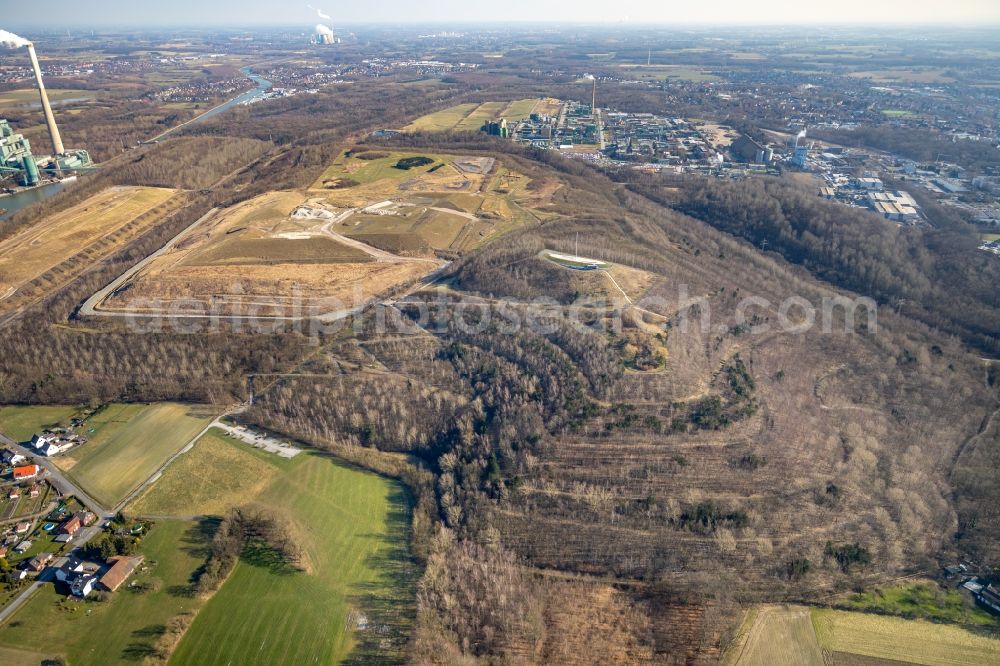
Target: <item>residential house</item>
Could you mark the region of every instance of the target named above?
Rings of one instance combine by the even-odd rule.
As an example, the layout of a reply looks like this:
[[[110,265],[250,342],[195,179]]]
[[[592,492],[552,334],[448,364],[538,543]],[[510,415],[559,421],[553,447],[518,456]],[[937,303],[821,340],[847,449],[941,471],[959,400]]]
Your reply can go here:
[[[67,434],[63,430],[57,433],[49,431],[41,435],[35,435],[31,442],[31,446],[44,455],[49,456],[56,455],[71,448],[76,445],[81,444],[86,442],[86,438],[77,435]]]
[[[83,598],[86,597],[93,591],[96,580],[95,576],[91,574],[80,574],[73,579],[70,586],[71,595]]]
[[[31,522],[21,522],[16,524],[15,529],[16,534],[22,534],[26,533],[30,530],[31,526]]]
[[[58,531],[60,534],[73,535],[82,527],[83,523],[82,519],[79,514],[75,514],[70,518],[65,521],[59,526]]]
[[[17,486],[12,486],[8,493],[8,498],[11,500],[20,499],[20,488]]]
[[[143,563],[144,559],[141,555],[129,557],[125,556],[113,557],[108,560],[109,563],[113,563],[110,569],[100,578],[99,582],[103,588],[109,591],[116,591],[139,566]]]
[[[31,548],[32,542],[28,540],[24,540],[17,545],[14,549],[16,553],[21,554],[25,553]]]
[[[82,525],[86,527],[93,525],[97,518],[96,514],[89,511],[80,511],[75,514],[76,517],[80,518]]]
[[[4,449],[0,454],[0,461],[5,465],[11,465],[9,466],[17,465],[27,460],[26,456],[9,449]]]
[[[27,570],[34,573],[40,573],[53,558],[54,557],[52,553],[41,553],[30,559],[26,566]]]
[[[84,563],[80,560],[72,556],[67,558],[63,564],[57,568],[55,573],[57,581],[64,582],[69,582],[75,579],[80,573],[84,572],[85,568]]]
[[[40,473],[41,469],[37,464],[27,465],[28,466],[15,467],[13,471],[13,477],[15,481],[24,480],[36,477]]]
[[[43,446],[38,448],[39,452],[48,457],[56,455],[66,450],[72,446],[62,441],[50,441]]]
[[[41,491],[40,484],[34,483],[28,488],[28,493],[29,497],[34,498],[39,496]]]

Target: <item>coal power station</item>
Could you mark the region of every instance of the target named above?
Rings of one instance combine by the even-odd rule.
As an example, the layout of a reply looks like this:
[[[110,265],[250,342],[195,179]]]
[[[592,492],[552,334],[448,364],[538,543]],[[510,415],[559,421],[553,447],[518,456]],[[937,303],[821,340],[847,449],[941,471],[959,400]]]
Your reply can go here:
[[[20,174],[21,183],[26,186],[32,186],[41,183],[41,172],[59,175],[92,165],[91,157],[85,149],[66,150],[63,143],[45,87],[41,69],[33,43],[9,32],[0,30],[0,45],[13,49],[26,48],[30,59],[51,144],[52,154],[47,156],[35,156],[28,140],[22,135],[15,132],[7,120],[0,119],[0,174],[4,175],[16,172]]]

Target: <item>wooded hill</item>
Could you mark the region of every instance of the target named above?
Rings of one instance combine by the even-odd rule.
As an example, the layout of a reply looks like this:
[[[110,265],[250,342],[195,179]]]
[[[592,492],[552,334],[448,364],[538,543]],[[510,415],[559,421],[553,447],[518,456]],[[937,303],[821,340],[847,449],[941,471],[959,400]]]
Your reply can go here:
[[[940,283],[953,269],[929,242],[911,244],[878,227],[867,228],[880,241],[862,252],[864,233],[778,183],[700,184],[669,200],[656,182],[629,189],[581,164],[476,137],[405,137],[397,145],[496,156],[510,168],[550,187],[545,219],[453,262],[444,278],[445,292],[420,291],[361,317],[358,326],[312,344],[297,332],[142,333],[108,321],[81,320],[73,314],[80,303],[214,206],[224,206],[272,189],[308,186],[370,120],[357,111],[369,108],[387,126],[454,102],[440,84],[402,85],[390,101],[376,86],[357,84],[326,94],[249,107],[197,129],[197,136],[241,140],[231,156],[187,173],[186,150],[171,141],[134,155],[51,202],[66,207],[93,188],[146,181],[203,187],[179,213],[7,324],[0,340],[0,398],[5,402],[87,402],[165,399],[222,403],[245,398],[248,374],[260,392],[247,420],[336,452],[357,463],[404,479],[414,496],[413,555],[426,568],[419,592],[420,617],[410,652],[415,663],[455,663],[468,655],[507,663],[571,662],[575,654],[606,662],[704,661],[717,656],[735,630],[740,603],[762,600],[811,600],[904,573],[934,569],[941,555],[965,554],[996,564],[1000,539],[1000,488],[991,472],[999,450],[995,377],[957,340],[892,307],[879,309],[877,327],[863,317],[851,328],[835,317],[833,332],[786,333],[777,328],[776,305],[792,295],[816,304],[848,287],[883,300],[926,297],[928,322],[986,340],[990,336],[947,304],[958,292]],[[544,259],[542,250],[573,252],[633,268],[642,278],[624,287],[643,311],[627,305],[602,271],[575,272]],[[751,294],[771,301],[752,312],[772,332],[756,335],[736,319],[736,307]],[[552,310],[551,302],[570,304],[582,296],[598,299],[581,309],[580,327]],[[663,348],[662,362],[638,372],[630,348]],[[711,313],[711,327],[684,326],[682,295],[700,300],[690,319]],[[764,255],[741,236],[760,233],[788,256]],[[4,225],[7,234],[38,217],[28,210]],[[967,297],[989,317],[990,302],[971,289]],[[375,327],[379,315],[401,323],[385,335]],[[263,121],[287,131],[268,145]],[[534,329],[504,325],[531,317],[546,325]],[[723,232],[731,213],[739,237]],[[490,324],[463,326],[488,313]]]
[[[423,310],[432,313],[420,328],[380,336],[370,327],[356,339],[340,340],[309,361],[309,376],[289,378],[260,398],[248,419],[338,449],[352,446],[414,453],[435,473],[434,487],[419,486],[420,506],[449,529],[418,548],[429,554],[415,654],[421,662],[445,663],[463,653],[521,662],[560,652],[567,637],[554,635],[568,621],[559,593],[593,600],[599,590],[613,590],[611,606],[640,616],[625,634],[588,641],[587,649],[611,659],[620,648],[642,663],[668,658],[707,659],[725,645],[739,602],[816,598],[902,573],[936,569],[936,557],[973,544],[953,539],[960,518],[973,517],[979,546],[997,535],[998,523],[983,499],[1000,488],[954,487],[950,476],[974,455],[992,455],[999,444],[991,433],[975,437],[997,406],[996,388],[983,382],[983,364],[957,341],[883,307],[876,328],[860,317],[851,331],[838,319],[832,332],[754,334],[734,323],[737,304],[750,294],[778,303],[793,295],[815,302],[844,293],[697,220],[624,189],[581,165],[511,150],[502,158],[533,179],[557,176],[562,184],[547,209],[558,217],[458,260],[449,271],[443,308],[441,294],[417,293],[381,316],[416,322]],[[613,300],[617,294],[602,273],[572,272],[540,257],[543,248],[575,252],[579,233],[579,254],[636,267],[654,275],[651,287],[632,297],[663,317],[626,312],[622,331],[600,327],[614,308],[589,307],[583,330],[530,304],[538,296],[569,304],[582,295]],[[665,338],[666,366],[654,372],[627,371],[619,337]],[[678,285],[712,312],[712,327],[683,331],[679,316]],[[810,255],[810,268],[828,275],[848,274],[832,253]],[[506,322],[532,315],[548,324],[545,331],[507,330]],[[455,318],[474,322],[489,311],[492,324],[470,333]],[[758,323],[776,324],[776,306],[756,311]],[[821,218],[816,229],[831,246],[834,226]],[[545,572],[525,581],[520,563]],[[916,266],[903,275],[922,283]],[[880,285],[878,273],[864,284]],[[492,544],[485,552],[469,544]]]

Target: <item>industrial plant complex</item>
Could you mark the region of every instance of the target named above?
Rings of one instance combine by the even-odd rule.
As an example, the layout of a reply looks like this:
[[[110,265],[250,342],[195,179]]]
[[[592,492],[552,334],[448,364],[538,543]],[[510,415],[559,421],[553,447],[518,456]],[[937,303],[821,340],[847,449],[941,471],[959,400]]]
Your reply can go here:
[[[37,83],[40,101],[51,142],[52,153],[48,155],[35,155],[29,142],[23,135],[15,132],[6,119],[0,119],[0,173],[17,172],[22,185],[29,187],[37,185],[42,181],[42,173],[60,175],[93,164],[88,151],[80,149],[65,150],[45,88],[40,67],[33,43],[18,38],[13,42],[7,40],[4,44],[17,48],[26,47]]]

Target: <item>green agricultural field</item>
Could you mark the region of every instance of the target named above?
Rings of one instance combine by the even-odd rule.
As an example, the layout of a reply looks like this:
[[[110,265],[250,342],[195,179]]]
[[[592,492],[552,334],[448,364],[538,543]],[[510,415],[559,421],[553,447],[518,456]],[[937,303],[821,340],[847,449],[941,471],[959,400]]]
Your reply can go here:
[[[425,214],[421,215],[419,221],[414,225],[413,230],[426,240],[430,246],[437,248],[449,248],[458,237],[462,230],[469,222],[467,218],[457,215],[440,211],[428,210]]]
[[[454,131],[476,132],[480,130],[487,121],[498,118],[507,105],[505,102],[487,102],[482,104],[467,116],[454,127]]]
[[[70,450],[54,460],[76,481],[98,501],[109,507],[116,505],[132,490],[148,478],[171,456],[187,444],[211,421],[215,414],[212,408],[169,403],[149,404],[110,404],[86,421],[84,433],[89,439],[87,444]]]
[[[524,99],[511,102],[501,114],[501,117],[505,118],[509,121],[521,121],[527,119],[534,110],[540,100],[533,98],[529,99]]]
[[[98,664],[141,663],[156,656],[170,641],[168,628],[198,610],[204,602],[191,594],[189,588],[191,576],[204,561],[207,533],[199,524],[187,521],[161,521],[154,526],[140,548],[146,559],[147,570],[138,572],[132,580],[143,584],[144,591],[131,590],[126,587],[108,595],[107,601],[99,601],[96,596],[84,601],[69,600],[51,585],[46,585],[0,629],[0,663],[40,663],[39,659],[28,661],[32,654],[47,655],[59,654],[71,664]]]
[[[910,620],[864,613],[821,609],[812,609],[812,622],[820,645],[825,651],[850,654],[930,666],[984,666],[1000,663],[1000,638],[977,634],[953,625],[937,624],[922,620]]]
[[[193,448],[181,456],[167,469],[156,483],[129,505],[127,513],[141,516],[222,515],[230,508],[259,495],[282,471],[279,466],[283,461],[235,440],[220,430],[214,428],[200,438]]]
[[[23,88],[0,93],[0,106],[31,104],[40,104],[39,92],[34,88]],[[74,89],[57,89],[47,88],[47,94],[53,105],[64,100],[93,100],[95,95],[93,91]]]
[[[0,432],[18,442],[24,442],[30,440],[33,435],[40,432],[43,428],[62,425],[67,427],[71,418],[78,413],[79,409],[75,407],[55,405],[57,406],[6,406],[0,407]]]
[[[218,465],[215,475],[226,469],[245,476],[239,460],[246,461],[246,456],[235,457],[224,447],[242,447],[242,451],[273,467],[261,489],[246,489],[242,496],[230,489],[224,492],[230,501],[260,505],[279,514],[304,552],[303,571],[289,574],[252,559],[242,558],[229,578],[200,611],[170,660],[175,665],[275,664],[339,664],[349,654],[360,663],[401,661],[413,617],[414,584],[419,573],[408,557],[409,501],[401,485],[319,453],[305,453],[286,461],[211,434],[194,448],[199,464]],[[220,507],[218,494],[210,490],[193,494],[189,506],[166,497],[177,487],[173,466],[141,502],[149,506],[170,507],[181,513],[197,513],[207,505]],[[199,452],[202,442],[212,444]]]
[[[37,666],[43,663],[48,659],[54,659],[57,655],[53,652],[32,652],[27,650],[15,648],[0,647],[0,664],[7,666]]]

